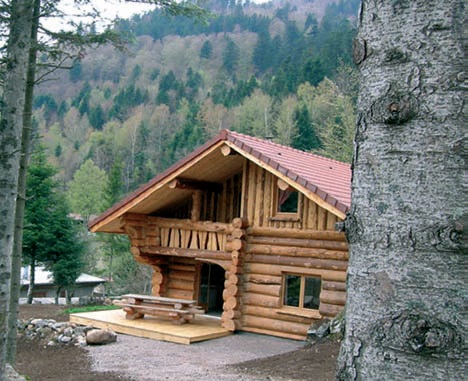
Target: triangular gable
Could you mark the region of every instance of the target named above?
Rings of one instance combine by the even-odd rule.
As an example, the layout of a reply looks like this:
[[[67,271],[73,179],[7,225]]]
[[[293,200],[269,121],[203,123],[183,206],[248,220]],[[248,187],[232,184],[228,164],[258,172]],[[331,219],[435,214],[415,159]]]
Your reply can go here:
[[[351,173],[349,164],[343,163],[274,143],[235,132],[223,130],[219,134],[129,195],[121,201],[89,223],[89,229],[94,232],[100,231],[109,232],[121,232],[119,220],[122,215],[128,212],[142,212],[142,205],[150,207],[152,199],[168,197],[174,194],[164,193],[165,185],[193,169],[197,169],[197,164],[212,165],[212,172],[221,171],[233,164],[230,158],[221,155],[211,158],[219,148],[226,145],[242,156],[260,166],[297,189],[322,207],[343,219],[350,203],[350,189]]]

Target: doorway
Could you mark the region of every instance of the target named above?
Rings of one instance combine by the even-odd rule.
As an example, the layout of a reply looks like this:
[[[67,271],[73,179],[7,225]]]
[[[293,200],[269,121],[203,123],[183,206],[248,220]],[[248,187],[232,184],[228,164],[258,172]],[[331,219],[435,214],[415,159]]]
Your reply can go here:
[[[225,278],[225,270],[219,265],[207,263],[202,263],[200,271],[200,282],[198,302],[204,309],[207,314],[219,316],[223,313],[223,294]]]

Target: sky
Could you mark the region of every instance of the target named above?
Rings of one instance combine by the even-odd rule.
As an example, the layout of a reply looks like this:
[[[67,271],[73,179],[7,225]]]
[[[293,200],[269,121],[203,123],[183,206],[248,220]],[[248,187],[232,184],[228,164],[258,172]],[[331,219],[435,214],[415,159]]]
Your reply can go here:
[[[83,8],[90,11],[93,6],[100,12],[105,21],[100,24],[108,24],[117,17],[122,18],[128,18],[135,14],[142,14],[155,8],[155,5],[143,4],[131,1],[119,0],[97,0],[91,1],[92,5]],[[73,15],[79,15],[84,13],[77,9],[72,0],[65,0],[60,2],[59,8],[66,14],[71,15],[76,23],[79,17],[73,17]],[[48,27],[54,30],[66,29],[66,20],[53,19],[55,20],[48,20],[47,23]],[[262,3],[270,0],[252,0],[253,2]],[[90,22],[91,20],[87,20],[83,19],[83,22]]]

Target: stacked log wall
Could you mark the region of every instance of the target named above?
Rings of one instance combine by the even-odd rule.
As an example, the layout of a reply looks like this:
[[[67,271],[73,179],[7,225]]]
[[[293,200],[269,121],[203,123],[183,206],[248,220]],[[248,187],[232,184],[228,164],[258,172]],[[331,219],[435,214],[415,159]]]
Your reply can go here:
[[[252,227],[247,230],[248,234],[248,239],[244,261],[244,270],[242,307],[242,330],[296,339],[305,339],[310,324],[316,319],[334,316],[344,308],[346,294],[345,287],[348,253],[348,247],[343,234],[333,231],[261,228]],[[321,278],[322,286],[320,297],[319,311],[286,308],[282,307],[282,297],[283,277],[285,273],[292,274],[316,276]]]
[[[192,300],[192,299],[196,299],[197,294],[196,285],[198,285],[196,260],[190,258],[176,257],[171,257],[167,271],[167,283],[165,296],[172,298]]]

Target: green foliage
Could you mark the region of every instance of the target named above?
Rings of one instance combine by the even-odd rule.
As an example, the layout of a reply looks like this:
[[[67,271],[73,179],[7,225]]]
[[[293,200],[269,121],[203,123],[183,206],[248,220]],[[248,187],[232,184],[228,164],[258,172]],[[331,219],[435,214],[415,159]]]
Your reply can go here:
[[[223,66],[227,73],[234,77],[235,71],[239,62],[240,54],[240,50],[236,43],[232,39],[228,39],[223,55]]]
[[[321,144],[320,140],[315,131],[311,122],[307,106],[303,104],[302,106],[296,109],[294,117],[295,119],[298,132],[292,139],[292,147],[305,151],[317,150],[317,149],[321,148]]]
[[[64,312],[67,314],[71,314],[87,312],[101,311],[112,310],[120,309],[121,307],[114,305],[91,305],[89,306],[77,307],[66,309]]]
[[[81,258],[85,246],[79,237],[76,222],[69,217],[69,209],[64,196],[58,192],[58,185],[53,177],[56,173],[56,169],[47,163],[43,148],[39,147],[33,155],[28,171],[23,240],[23,261],[27,264],[43,263],[48,270],[52,271],[54,278],[54,284],[59,288],[70,289],[81,272],[83,265]]]
[[[72,211],[79,214],[88,220],[91,215],[96,215],[104,210],[104,191],[107,179],[106,173],[94,164],[92,160],[87,159],[75,173],[72,180],[69,184],[67,195]]]
[[[210,41],[208,40],[206,40],[203,44],[200,51],[200,56],[201,58],[210,59],[212,55],[213,49],[213,47]]]

